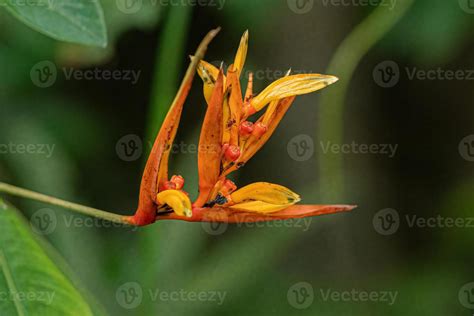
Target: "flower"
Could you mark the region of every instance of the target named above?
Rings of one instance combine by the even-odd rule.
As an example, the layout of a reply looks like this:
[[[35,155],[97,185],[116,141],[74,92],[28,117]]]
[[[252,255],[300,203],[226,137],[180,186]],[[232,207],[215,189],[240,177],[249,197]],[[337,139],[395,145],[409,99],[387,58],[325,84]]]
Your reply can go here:
[[[142,226],[161,220],[169,219],[190,221],[229,222],[227,223],[265,221],[313,216],[351,210],[355,206],[345,205],[296,205],[300,200],[300,196],[287,188],[280,185],[263,182],[252,183],[239,189],[232,181],[227,178],[229,174],[245,165],[268,140],[297,96],[322,89],[339,80],[335,76],[316,74],[303,74],[291,75],[289,70],[286,76],[274,82],[256,96],[253,91],[253,74],[249,75],[245,95],[242,94],[240,78],[246,59],[248,45],[248,30],[243,35],[233,63],[224,75],[224,70],[202,60],[203,55],[209,43],[219,30],[213,30],[204,39],[192,61],[182,85],[168,113],[152,148],[143,176],[140,190],[139,205],[135,215],[127,219],[132,224]],[[178,127],[184,103],[196,69],[203,82],[203,90],[207,108],[200,135],[198,156],[199,196],[192,204],[184,189],[184,177],[175,175],[169,178],[168,171],[168,162],[171,149]],[[250,116],[263,112],[253,123]]]

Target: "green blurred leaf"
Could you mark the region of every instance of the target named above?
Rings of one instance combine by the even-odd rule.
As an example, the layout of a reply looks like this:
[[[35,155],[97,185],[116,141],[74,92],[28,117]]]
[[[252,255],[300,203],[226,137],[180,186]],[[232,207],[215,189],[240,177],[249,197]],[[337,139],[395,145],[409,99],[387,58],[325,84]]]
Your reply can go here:
[[[10,154],[0,155],[0,164],[7,165],[13,182],[21,186],[64,198],[79,201],[84,204],[91,202],[86,198],[87,194],[82,191],[77,192],[76,188],[79,178],[77,162],[72,156],[63,136],[68,137],[66,132],[61,128],[61,124],[55,124],[54,129],[46,124],[46,120],[42,118],[41,112],[56,112],[55,107],[68,103],[70,114],[86,119],[82,123],[88,126],[87,130],[94,130],[92,123],[87,121],[89,115],[82,110],[79,115],[74,109],[74,104],[64,99],[58,98],[44,98],[39,95],[28,96],[37,100],[39,112],[29,109],[27,99],[3,99],[2,106],[0,110],[0,143],[33,144],[43,144],[55,147],[54,151],[49,158],[45,155],[31,154],[26,155]],[[101,227],[88,227],[84,225],[67,224],[67,220],[79,216],[58,208],[52,208],[58,220],[54,231],[46,235],[47,239],[60,253],[74,270],[76,275],[87,288],[95,289],[95,298],[106,305],[108,296],[106,290],[108,284],[101,278],[105,254],[103,250],[106,246],[104,239],[99,237]],[[44,208],[44,204],[34,201],[18,200],[25,216],[30,217],[37,211]],[[74,147],[80,150],[87,146],[87,142],[76,136],[77,141]],[[62,116],[61,120],[70,126],[75,125],[71,120],[73,116]],[[89,145],[88,150],[95,150]],[[10,180],[7,174],[6,180]]]
[[[21,21],[36,30],[58,40],[94,46],[106,47],[107,43],[107,37],[103,11],[101,6],[98,0],[33,0],[28,2],[11,0],[0,0],[0,5],[4,5],[7,10]]]
[[[2,229],[0,233],[0,265],[2,272],[0,279],[0,290],[5,296],[0,302],[1,314],[16,315],[94,315],[90,307],[79,292],[61,272],[59,268],[55,265],[40,246],[37,240],[31,233],[23,220],[15,209],[0,200],[0,225]]]
[[[128,0],[102,0],[101,2],[104,12],[108,36],[108,45],[105,49],[96,47],[84,46],[80,46],[68,43],[60,43],[57,54],[58,59],[61,63],[77,65],[87,65],[105,62],[114,56],[117,43],[123,33],[129,30],[136,30],[146,32],[151,31],[157,24],[165,10],[160,6],[158,2],[150,1],[137,1],[133,2]],[[136,10],[129,12],[123,8],[129,2]]]

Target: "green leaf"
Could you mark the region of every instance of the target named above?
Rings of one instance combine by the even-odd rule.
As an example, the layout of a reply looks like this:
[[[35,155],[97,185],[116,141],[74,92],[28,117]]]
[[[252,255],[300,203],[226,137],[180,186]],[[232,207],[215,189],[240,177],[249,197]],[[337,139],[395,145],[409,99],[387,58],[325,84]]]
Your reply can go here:
[[[53,262],[41,247],[39,242],[29,229],[17,210],[6,204],[0,199],[0,249],[0,292],[2,296],[0,300],[0,309],[3,315],[93,315],[90,307],[80,292],[74,287],[70,281]]]
[[[0,6],[5,6],[8,11],[20,20],[32,28],[53,38],[59,40],[87,45],[105,47],[107,44],[107,37],[104,16],[99,0],[31,0],[27,1],[9,0],[0,0]]]

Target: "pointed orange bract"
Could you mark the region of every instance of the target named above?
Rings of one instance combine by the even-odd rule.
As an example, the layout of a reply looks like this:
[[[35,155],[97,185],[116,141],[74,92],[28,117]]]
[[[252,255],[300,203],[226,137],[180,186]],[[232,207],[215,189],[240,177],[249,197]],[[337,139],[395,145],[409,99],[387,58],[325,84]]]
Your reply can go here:
[[[139,204],[136,212],[134,216],[129,219],[131,223],[137,225],[146,225],[154,222],[156,218],[157,205],[156,200],[156,196],[163,181],[167,180],[168,174],[168,164],[169,152],[178,127],[184,103],[190,90],[196,69],[202,59],[209,44],[221,29],[218,28],[209,32],[205,37],[199,46],[193,59],[187,70],[186,74],[155,141],[144,171],[140,187],[139,200]]]
[[[222,125],[218,122],[222,122],[223,85],[223,81],[224,77],[222,69],[219,74],[207,109],[202,128],[199,142],[198,159],[199,185],[199,196],[194,205],[197,207],[203,206],[207,201],[212,189],[219,180],[220,168],[220,162],[222,155],[222,150],[221,146],[222,138]]]
[[[237,70],[233,67],[228,74],[228,79],[230,86],[229,106],[230,112],[230,119],[227,124],[230,130],[230,136],[229,145],[238,146],[239,144],[239,129],[243,106],[242,93],[238,76]]]

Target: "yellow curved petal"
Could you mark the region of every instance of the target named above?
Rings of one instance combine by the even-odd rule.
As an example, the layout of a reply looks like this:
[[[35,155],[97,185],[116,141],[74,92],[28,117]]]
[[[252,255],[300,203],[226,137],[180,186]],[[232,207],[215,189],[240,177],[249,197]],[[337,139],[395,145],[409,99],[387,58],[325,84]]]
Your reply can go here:
[[[288,97],[310,93],[324,88],[338,81],[337,77],[329,75],[313,74],[298,74],[284,77],[272,83],[263,91],[259,95],[252,99],[251,104],[258,112],[260,110],[265,106],[272,101]]]
[[[237,190],[231,194],[231,199],[233,203],[239,204],[244,202],[255,201],[259,201],[271,204],[280,205],[284,205],[288,206],[296,203],[300,201],[300,196],[286,187],[276,184],[265,182],[256,182],[243,187]]]
[[[249,202],[245,202],[236,204],[229,207],[229,208],[233,209],[240,210],[247,212],[264,213],[271,213],[280,211],[290,206],[288,205],[281,205],[268,203],[260,201],[251,201]]]
[[[244,66],[246,59],[248,48],[248,44],[249,34],[248,29],[247,32],[246,30],[241,38],[240,44],[235,57],[234,61],[234,65],[235,69],[237,72],[237,77],[239,78]]]
[[[191,202],[189,198],[183,191],[177,190],[165,190],[157,194],[156,202],[160,205],[167,205],[172,208],[175,213],[180,216],[192,217],[192,207]]]
[[[219,74],[219,69],[213,65],[205,61],[201,60],[197,68],[198,75],[200,76],[203,81],[204,87],[203,85],[203,90],[205,98],[207,103],[209,103],[217,78]]]

